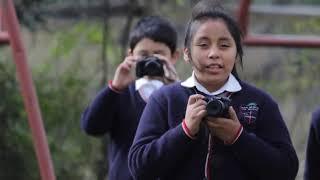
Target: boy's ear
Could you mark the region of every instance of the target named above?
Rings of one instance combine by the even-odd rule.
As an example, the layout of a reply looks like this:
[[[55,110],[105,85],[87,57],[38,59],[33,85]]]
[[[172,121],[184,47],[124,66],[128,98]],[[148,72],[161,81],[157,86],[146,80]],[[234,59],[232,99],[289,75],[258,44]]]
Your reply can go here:
[[[127,51],[127,55],[129,56],[133,55],[133,50],[129,48]]]
[[[184,48],[184,54],[183,55],[185,62],[188,62],[189,64],[190,60],[190,55],[189,57],[190,53],[190,52],[188,48]]]
[[[180,52],[181,51],[177,50],[172,54],[171,63],[174,64],[179,60],[180,56]]]

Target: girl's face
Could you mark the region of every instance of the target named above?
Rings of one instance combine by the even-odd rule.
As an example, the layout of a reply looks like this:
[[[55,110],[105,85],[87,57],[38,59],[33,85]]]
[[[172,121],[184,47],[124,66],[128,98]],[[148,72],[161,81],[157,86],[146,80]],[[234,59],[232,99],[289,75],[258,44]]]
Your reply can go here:
[[[226,25],[223,20],[219,19],[208,19],[204,21],[199,23],[197,29],[194,33],[193,38],[190,45],[190,49],[185,48],[184,53],[184,57],[186,61],[190,63],[193,67],[194,72],[197,79],[208,91],[212,92],[217,90],[223,86],[227,80],[235,64],[236,57],[237,53],[236,46],[235,42]]]

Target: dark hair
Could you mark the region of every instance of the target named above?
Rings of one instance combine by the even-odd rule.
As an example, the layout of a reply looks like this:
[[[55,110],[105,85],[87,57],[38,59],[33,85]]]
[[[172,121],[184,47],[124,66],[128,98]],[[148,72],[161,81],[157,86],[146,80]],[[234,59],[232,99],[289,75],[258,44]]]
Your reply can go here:
[[[222,5],[221,4],[220,0],[200,0],[192,9],[192,18],[193,18],[200,14],[200,13],[204,13],[210,11],[214,11],[219,10],[223,11],[224,9]]]
[[[213,20],[220,19],[225,23],[231,35],[235,42],[237,51],[237,56],[239,59],[241,67],[243,67],[242,56],[243,58],[242,38],[242,34],[240,29],[235,21],[232,17],[225,13],[221,6],[207,6],[203,5],[206,3],[200,3],[200,5],[196,5],[193,10],[191,19],[188,24],[185,37],[184,46],[190,50],[191,46],[191,42],[193,38],[194,34],[199,27],[199,24],[201,24],[205,21],[209,20],[209,19]],[[238,79],[239,79],[239,77],[237,73],[236,66],[234,66],[232,72],[233,75]]]
[[[146,16],[148,17],[141,18],[134,27],[130,33],[129,42],[129,46],[132,51],[135,48],[136,44],[144,38],[148,38],[154,41],[163,43],[169,47],[172,53],[176,52],[177,40],[177,31],[169,21],[158,16]]]

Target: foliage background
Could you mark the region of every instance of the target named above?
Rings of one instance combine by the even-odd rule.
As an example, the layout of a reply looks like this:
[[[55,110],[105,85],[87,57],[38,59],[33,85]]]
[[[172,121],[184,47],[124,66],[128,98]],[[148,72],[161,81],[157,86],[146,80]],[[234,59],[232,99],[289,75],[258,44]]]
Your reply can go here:
[[[154,14],[165,16],[175,23],[180,35],[179,42],[182,48],[184,29],[189,16],[190,9],[196,1],[186,0],[134,0],[130,1],[122,0],[21,0],[15,2],[21,25],[21,30],[38,96],[57,179],[62,180],[83,179],[104,179],[107,168],[105,158],[108,137],[102,138],[95,138],[87,136],[80,130],[80,117],[83,110],[97,92],[112,76],[117,65],[122,61],[127,48],[126,44],[130,28],[138,18],[145,15]],[[309,129],[311,112],[320,104],[320,98],[318,94],[320,87],[320,75],[319,48],[311,49],[306,48],[260,47],[245,47],[244,68],[241,73],[242,78],[267,91],[278,101],[300,160],[300,169],[297,179],[302,179],[307,134]],[[0,99],[0,148],[2,152],[0,156],[0,179],[20,179],[29,180],[40,179],[29,127],[15,75],[15,71],[10,48],[6,46],[0,46]],[[313,16],[302,16],[280,15],[276,12],[271,14],[255,11],[250,16],[251,23],[250,31],[254,33],[298,34],[320,34],[320,14]],[[253,5],[302,6],[314,10],[311,6],[320,6],[318,0],[256,0]],[[181,79],[185,79],[190,73],[190,67],[181,59],[176,66]],[[222,2],[234,13],[240,1],[230,0]]]

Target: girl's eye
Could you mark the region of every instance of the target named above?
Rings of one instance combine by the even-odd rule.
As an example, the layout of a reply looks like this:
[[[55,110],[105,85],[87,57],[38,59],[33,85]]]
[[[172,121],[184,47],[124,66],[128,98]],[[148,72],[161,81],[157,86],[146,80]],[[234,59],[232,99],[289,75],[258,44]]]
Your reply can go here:
[[[201,43],[199,44],[198,45],[198,46],[204,48],[208,46],[209,45],[205,43]]]
[[[221,44],[220,47],[223,48],[227,48],[231,46],[228,44]]]

